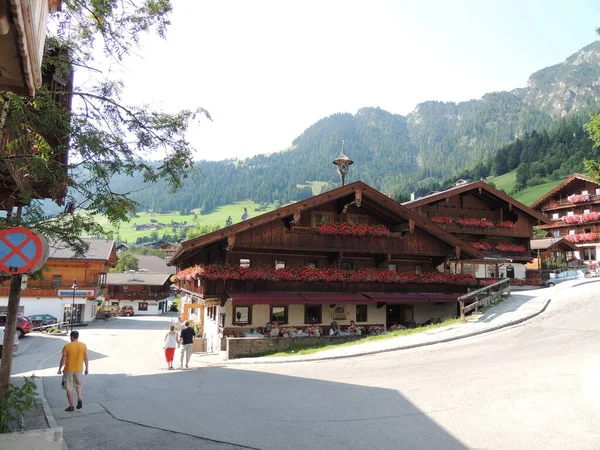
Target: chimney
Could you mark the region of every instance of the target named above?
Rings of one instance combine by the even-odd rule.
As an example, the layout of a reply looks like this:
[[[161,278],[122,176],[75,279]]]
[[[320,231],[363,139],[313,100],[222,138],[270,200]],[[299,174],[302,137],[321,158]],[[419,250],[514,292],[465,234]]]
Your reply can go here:
[[[414,201],[415,199],[415,192],[412,192],[410,195],[410,201]]]

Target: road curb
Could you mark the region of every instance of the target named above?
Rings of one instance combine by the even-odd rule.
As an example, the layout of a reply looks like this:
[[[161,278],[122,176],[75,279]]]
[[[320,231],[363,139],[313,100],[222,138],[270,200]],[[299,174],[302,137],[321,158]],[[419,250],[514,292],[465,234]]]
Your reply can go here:
[[[485,329],[469,333],[463,335],[446,338],[433,341],[407,345],[402,345],[397,347],[367,351],[350,355],[340,355],[324,357],[303,359],[293,358],[286,360],[264,361],[251,361],[231,360],[220,362],[207,363],[211,366],[244,365],[265,364],[278,364],[287,363],[310,362],[331,360],[352,358],[357,357],[398,351],[444,343],[492,332],[520,324],[544,312],[552,300],[548,298],[540,310],[526,316],[510,322]]]

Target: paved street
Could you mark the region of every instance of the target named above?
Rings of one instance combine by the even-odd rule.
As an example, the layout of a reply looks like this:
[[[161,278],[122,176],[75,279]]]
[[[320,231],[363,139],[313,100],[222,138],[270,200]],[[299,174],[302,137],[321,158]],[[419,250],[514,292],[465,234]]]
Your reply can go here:
[[[56,371],[62,339],[33,337],[29,348],[15,359],[15,369],[25,372],[43,361],[45,393],[70,449],[194,448],[209,449],[258,448],[264,449],[433,448],[475,448],[520,449],[524,448],[591,449],[600,446],[600,341],[599,337],[600,297],[598,282],[570,289],[556,288],[543,290],[553,300],[546,312],[519,326],[476,337],[428,347],[332,361],[195,368],[185,371],[166,371],[161,345],[170,317],[136,317],[96,323],[79,331],[90,350],[90,375],[84,380],[84,410],[65,413],[66,400]]]

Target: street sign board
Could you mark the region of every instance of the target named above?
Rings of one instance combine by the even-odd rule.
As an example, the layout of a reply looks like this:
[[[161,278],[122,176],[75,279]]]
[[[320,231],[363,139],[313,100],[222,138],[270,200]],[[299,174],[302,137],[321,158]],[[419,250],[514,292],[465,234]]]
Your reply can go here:
[[[12,227],[0,231],[0,270],[9,274],[20,274],[29,273],[38,270],[45,264],[49,253],[47,240],[33,231],[23,227]]]
[[[63,289],[59,289],[57,292],[57,296],[64,297],[69,297],[67,296],[76,297],[82,297],[91,298],[95,296],[95,290],[93,289],[83,290]]]

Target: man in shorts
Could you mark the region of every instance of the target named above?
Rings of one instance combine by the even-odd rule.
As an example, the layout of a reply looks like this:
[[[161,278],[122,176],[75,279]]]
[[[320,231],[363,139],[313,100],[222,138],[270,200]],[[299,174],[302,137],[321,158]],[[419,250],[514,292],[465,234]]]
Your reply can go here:
[[[192,352],[193,342],[195,337],[195,333],[193,329],[189,325],[189,321],[186,321],[183,328],[180,333],[180,337],[182,341],[180,360],[180,369],[183,369],[184,354],[186,363],[185,368],[189,368],[188,367]]]
[[[59,365],[58,374],[63,374],[62,382],[62,386],[67,392],[67,396],[69,405],[64,411],[74,411],[72,390],[75,388],[78,396],[77,409],[82,409],[82,372],[86,375],[88,374],[88,362],[87,349],[86,345],[78,341],[79,336],[79,332],[74,330],[70,334],[71,343],[64,346],[62,353],[62,357]],[[83,372],[83,364],[85,361],[85,371]],[[62,369],[64,366],[64,374]]]

